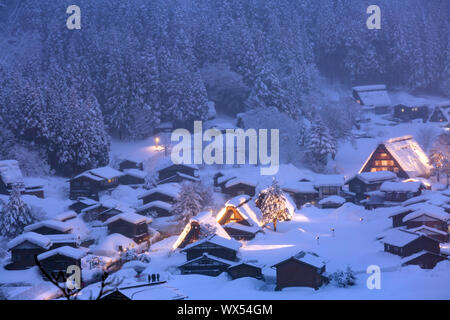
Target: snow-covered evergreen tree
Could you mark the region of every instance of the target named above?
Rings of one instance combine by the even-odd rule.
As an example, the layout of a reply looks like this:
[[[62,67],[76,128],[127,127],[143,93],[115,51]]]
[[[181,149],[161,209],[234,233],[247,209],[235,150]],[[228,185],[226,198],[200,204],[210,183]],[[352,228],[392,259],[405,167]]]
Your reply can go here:
[[[0,235],[9,238],[13,238],[23,233],[25,227],[30,224],[34,222],[34,219],[30,208],[21,198],[21,192],[22,186],[18,185],[14,185],[11,191],[8,203],[2,205],[2,209],[0,217]]]
[[[274,179],[271,186],[267,189],[263,196],[260,207],[263,216],[263,220],[264,224],[273,223],[274,231],[278,230],[277,229],[277,221],[285,221],[290,219],[289,211],[288,211],[283,193],[277,181]]]
[[[181,189],[175,200],[173,207],[173,212],[178,220],[184,225],[189,222],[191,218],[199,213],[203,209],[202,204],[203,199],[196,189],[195,184],[193,183],[185,183],[181,185]]]
[[[336,154],[337,150],[336,146],[336,142],[330,134],[328,128],[323,125],[322,121],[319,120],[313,124],[309,132],[307,140],[307,154],[308,160],[313,168],[320,171],[324,169],[328,162],[328,157],[330,154],[333,158]]]

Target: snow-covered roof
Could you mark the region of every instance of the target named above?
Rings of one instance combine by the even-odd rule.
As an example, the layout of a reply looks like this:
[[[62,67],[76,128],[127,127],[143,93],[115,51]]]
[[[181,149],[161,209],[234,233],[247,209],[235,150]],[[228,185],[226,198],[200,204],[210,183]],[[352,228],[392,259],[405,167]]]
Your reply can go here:
[[[194,259],[188,261],[180,265],[180,267],[193,263],[206,257],[207,258],[215,261],[220,262],[226,265],[231,266],[231,264],[234,262],[220,258],[213,255],[210,255],[206,253],[203,253],[203,255]]]
[[[121,220],[134,224],[138,224],[144,222],[148,224],[152,222],[152,219],[135,213],[130,212],[126,212],[126,213],[119,214],[112,217],[108,219],[105,223],[106,225],[110,224],[119,220]]]
[[[389,180],[393,180],[397,179],[397,175],[394,173],[390,171],[380,171],[376,172],[366,172],[360,173],[352,177],[346,181],[346,183],[353,179],[357,177],[359,179],[367,184]]]
[[[203,239],[189,245],[185,247],[182,251],[185,251],[204,243],[209,242],[207,243],[212,243],[222,247],[230,249],[236,251],[241,247],[241,243],[235,240],[231,239],[224,238],[220,236],[216,235],[212,235],[212,236]]]
[[[106,237],[92,250],[94,254],[105,255],[110,255],[118,252],[120,246],[123,249],[129,249],[134,248],[138,246],[133,240],[126,237],[120,234],[114,233],[116,234],[111,234]]]
[[[223,238],[228,239],[232,239],[228,234],[223,228],[216,220],[213,216],[212,212],[205,211],[200,213],[193,217],[185,227],[172,247],[172,251],[178,248],[184,240],[191,230],[192,222],[197,222],[200,226],[200,232],[202,237],[209,236],[209,232],[211,232],[211,228],[214,230],[215,234]]]
[[[319,192],[314,188],[314,183],[310,182],[302,182],[293,181],[285,183],[284,182],[281,186],[281,187],[284,191],[294,193],[300,193],[315,194]]]
[[[434,228],[424,225],[414,228],[410,229],[408,229],[408,231],[416,233],[428,235],[431,234],[437,234],[444,235],[444,236],[448,234],[447,232]]]
[[[252,200],[249,202],[245,203],[236,209],[243,215],[241,216],[251,219],[252,222],[258,226],[262,226],[263,222],[263,215],[261,211]]]
[[[217,179],[217,183],[220,184],[224,183],[232,179],[236,178],[236,175],[234,174],[226,174],[222,176]]]
[[[366,106],[391,106],[392,102],[389,96],[385,85],[370,85],[366,86],[361,86],[353,87],[353,90],[357,92],[360,98],[362,103]]]
[[[380,190],[382,192],[412,192],[414,193],[419,191],[421,187],[422,184],[419,182],[385,182],[381,185]]]
[[[422,216],[426,216],[434,218],[443,221],[449,221],[450,219],[450,214],[447,213],[443,208],[435,206],[429,205],[429,206],[422,208],[411,213],[404,217],[403,220],[404,222],[412,220],[418,218]]]
[[[106,166],[106,167],[97,168],[89,170],[90,173],[105,179],[111,179],[119,177],[123,175],[123,173],[110,167]]]
[[[261,229],[258,225],[254,224],[250,226],[244,225],[240,223],[234,222],[230,223],[228,223],[222,227],[226,229],[229,228],[246,232],[254,234],[260,231],[261,231]]]
[[[18,161],[14,160],[3,160],[1,161],[0,162],[0,176],[5,184],[18,184],[23,185],[24,183],[23,177],[19,165]]]
[[[271,267],[275,267],[289,260],[293,259],[309,265],[314,267],[320,269],[325,266],[325,264],[322,258],[321,258],[316,254],[312,252],[308,252],[302,251],[295,255],[287,259],[286,259],[279,263]]]
[[[383,240],[383,243],[396,246],[399,247],[403,247],[408,244],[417,239],[421,236],[418,234],[403,230],[399,229],[394,229],[396,230],[392,230]]]
[[[229,188],[236,185],[240,184],[256,187],[257,183],[254,179],[250,178],[241,177],[237,178],[234,178],[226,182],[225,187],[225,188]]]
[[[235,197],[234,197],[227,201],[225,205],[227,206],[231,206],[238,207],[247,202],[251,200],[251,197],[247,195],[239,195]]]
[[[140,206],[137,208],[136,209],[137,212],[139,212],[150,209],[151,208],[157,208],[165,210],[169,212],[171,212],[173,207],[171,204],[161,201],[157,200],[158,201],[153,201],[149,203],[142,206]]]
[[[23,229],[28,232],[33,231],[42,227],[45,227],[53,229],[64,233],[72,230],[72,227],[63,222],[56,220],[45,220],[27,226]]]
[[[52,243],[50,239],[46,236],[42,235],[32,232],[27,232],[9,241],[7,245],[9,251],[10,250],[19,245],[27,241],[45,249],[49,249],[51,247]]]
[[[175,163],[170,160],[164,160],[160,162],[159,162],[157,166],[156,167],[156,171],[160,171],[171,167],[174,166],[180,166],[188,168],[195,170],[198,170],[199,168],[197,165],[193,164],[186,164],[182,163],[178,164]]]
[[[440,255],[429,251],[423,250],[421,251],[416,253],[412,255],[402,258],[401,262],[402,264],[402,265],[407,263],[411,261],[424,255],[432,255],[441,257],[445,259],[444,257]]]
[[[83,258],[87,253],[85,249],[78,248],[74,248],[69,246],[64,246],[59,248],[58,248],[45,252],[41,254],[37,257],[39,261],[44,260],[48,258],[56,255],[60,255],[74,259],[78,260],[79,259]]]
[[[84,172],[80,174],[71,179],[72,180],[79,179],[77,178],[85,177],[91,180],[97,181],[99,182],[104,180],[103,178],[93,174],[89,172]]]
[[[128,169],[124,170],[124,175],[128,175],[136,178],[145,179],[148,174],[147,172],[141,170],[135,169]]]
[[[94,205],[98,203],[98,202],[92,199],[83,197],[81,198],[80,198],[76,201],[73,203],[81,203],[88,206]]]
[[[164,183],[166,184],[161,184],[154,188],[144,193],[138,197],[138,199],[142,199],[151,195],[155,193],[160,193],[174,198],[179,194],[181,187],[179,184],[175,183]]]
[[[55,217],[55,220],[59,221],[64,222],[68,220],[73,219],[77,217],[77,213],[73,211],[67,211],[65,212],[60,214]]]
[[[319,200],[319,205],[330,204],[341,204],[341,205],[345,203],[346,201],[345,199],[339,196],[335,195],[324,198],[320,202]]]
[[[450,107],[450,100],[445,101],[437,102],[435,105],[438,107]]]
[[[433,167],[429,163],[429,159],[425,153],[416,141],[410,136],[405,136],[386,141],[384,144],[386,148],[399,164],[402,169],[407,173],[409,177],[429,176]]]
[[[59,243],[57,244],[66,243],[78,243],[79,240],[77,235],[73,234],[58,234],[54,235],[44,235],[51,240],[52,244]]]
[[[344,185],[345,181],[344,176],[340,175],[317,175],[314,184],[316,188],[323,187],[341,187]]]

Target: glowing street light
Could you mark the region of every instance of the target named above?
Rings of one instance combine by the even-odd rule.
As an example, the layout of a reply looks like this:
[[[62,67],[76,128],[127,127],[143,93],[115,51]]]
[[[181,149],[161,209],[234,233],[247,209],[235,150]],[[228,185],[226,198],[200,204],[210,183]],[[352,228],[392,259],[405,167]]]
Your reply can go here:
[[[156,137],[155,140],[156,146],[157,144],[157,147],[160,142],[160,138],[158,137]]]

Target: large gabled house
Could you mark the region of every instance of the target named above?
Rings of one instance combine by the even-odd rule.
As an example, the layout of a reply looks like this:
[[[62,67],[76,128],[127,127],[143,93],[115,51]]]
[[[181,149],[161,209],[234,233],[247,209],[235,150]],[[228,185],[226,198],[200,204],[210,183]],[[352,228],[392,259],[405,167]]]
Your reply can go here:
[[[429,119],[429,122],[441,122],[443,123],[448,121],[448,120],[443,111],[442,111],[440,107],[436,106],[433,111]]]
[[[161,184],[147,191],[138,197],[139,200],[142,200],[144,205],[156,201],[160,201],[165,202],[170,204],[174,204],[175,200],[179,193],[181,188],[179,184],[175,183],[167,183],[165,184]]]
[[[82,266],[81,259],[87,255],[86,249],[80,248],[75,248],[68,246],[64,246],[43,253],[37,256],[42,268],[43,269],[56,280],[59,282],[65,282],[67,279],[67,270],[69,266],[76,266],[81,269]]]
[[[76,176],[70,180],[70,199],[74,200],[83,197],[92,198],[90,199],[98,200],[99,196],[99,192],[102,191],[117,187],[119,183],[119,178],[124,174],[110,167],[102,167],[100,168],[92,169],[84,172]]]
[[[377,113],[385,113],[389,112],[392,105],[392,102],[388,94],[387,89],[385,85],[368,85],[364,86],[357,86],[352,88],[352,95],[355,102],[364,107],[364,109],[374,111]]]
[[[380,144],[371,154],[358,173],[385,171],[390,171],[396,173],[399,178],[407,179],[419,177],[423,177],[428,178],[431,173],[432,167],[429,163],[429,159],[425,153],[415,140],[410,136],[406,136],[398,138],[392,139]]]
[[[315,187],[314,183],[310,181],[294,181],[296,182],[283,183],[281,186],[282,190],[293,198],[297,207],[300,208],[307,203],[316,204],[319,197],[319,191]]]
[[[248,177],[239,177],[237,178],[233,178],[227,181],[222,188],[222,192],[227,195],[231,197],[242,195],[246,195],[255,196],[257,183],[254,178]]]
[[[204,253],[199,256],[191,260],[189,260],[178,267],[180,269],[181,273],[185,275],[190,274],[198,274],[212,276],[217,276],[223,272],[227,271],[229,267],[233,264],[233,262],[216,256]]]
[[[394,117],[403,121],[409,121],[417,119],[422,119],[423,121],[427,121],[429,114],[430,106],[426,103],[417,103],[415,104],[399,104],[394,106]]]
[[[52,244],[51,240],[47,237],[43,235],[32,232],[27,232],[23,234],[10,241],[7,246],[9,251],[11,252],[11,264],[5,267],[8,269],[16,270],[29,268],[35,266],[35,256],[45,252],[51,248]]]

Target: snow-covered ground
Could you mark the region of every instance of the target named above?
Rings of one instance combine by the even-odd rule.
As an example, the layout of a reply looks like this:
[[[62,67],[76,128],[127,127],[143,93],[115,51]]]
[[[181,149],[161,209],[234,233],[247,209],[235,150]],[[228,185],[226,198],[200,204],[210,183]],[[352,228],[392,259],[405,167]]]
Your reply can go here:
[[[244,260],[256,260],[264,266],[265,281],[247,278],[231,281],[225,273],[215,278],[198,275],[180,275],[177,266],[186,261],[182,253],[169,251],[178,237],[172,236],[153,244],[148,252],[151,259],[144,273],[160,273],[167,282],[167,290],[186,296],[190,299],[450,299],[450,261],[442,262],[432,270],[423,270],[416,266],[400,267],[401,258],[384,252],[382,244],[376,239],[392,226],[388,217],[391,209],[378,209],[370,212],[360,206],[346,204],[338,209],[322,209],[307,207],[297,211],[292,221],[280,223],[277,232],[267,229],[253,240],[243,243],[238,256]],[[326,262],[329,273],[349,266],[358,273],[356,286],[345,289],[337,288],[331,284],[316,291],[304,288],[293,288],[275,292],[275,271],[270,267],[302,250],[318,253]],[[438,124],[416,122],[395,124],[385,116],[371,115],[371,122],[363,124],[361,131],[355,133],[365,136],[352,142],[341,143],[336,158],[329,165],[329,172],[342,174],[348,177],[357,173],[377,144],[390,138],[406,135],[419,136],[422,129],[432,127],[438,132],[442,130]],[[36,268],[24,271],[7,271],[2,268],[0,272],[0,285],[10,299],[33,298],[40,299],[51,298],[53,289],[37,290],[43,283]],[[36,210],[40,211],[43,219],[50,219],[67,210],[71,202],[68,198],[69,185],[66,178],[44,177],[46,199],[41,199],[31,196],[23,196],[24,200]],[[164,152],[154,147],[154,136],[136,143],[112,141],[112,156],[118,158],[132,158],[146,161],[146,170],[152,171],[160,160],[164,158]],[[272,181],[272,177],[262,177],[258,167],[244,166],[240,168],[208,166],[200,170],[200,177],[210,185],[214,174],[218,170],[247,177],[258,183],[258,188],[264,188]],[[133,208],[140,204],[138,198],[145,190],[121,186],[114,191],[101,197],[101,201],[118,201],[127,207]],[[314,178],[314,173],[307,169],[285,164],[280,167],[277,178],[280,183],[287,183],[305,178]],[[377,265],[382,269],[380,290],[369,290],[365,283],[369,276],[366,271],[369,265]],[[159,230],[170,230],[170,218],[155,219],[151,227]],[[107,234],[101,229],[91,231],[89,236],[99,241]],[[222,194],[215,194],[218,208],[227,200]],[[132,268],[118,271],[131,279],[135,276]],[[139,299],[152,299],[156,294],[150,290],[148,294],[140,294]],[[89,233],[80,221],[79,229]],[[5,202],[8,197],[0,196]]]

